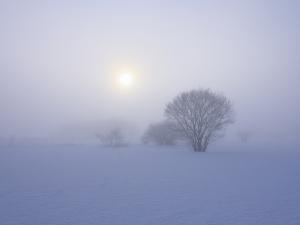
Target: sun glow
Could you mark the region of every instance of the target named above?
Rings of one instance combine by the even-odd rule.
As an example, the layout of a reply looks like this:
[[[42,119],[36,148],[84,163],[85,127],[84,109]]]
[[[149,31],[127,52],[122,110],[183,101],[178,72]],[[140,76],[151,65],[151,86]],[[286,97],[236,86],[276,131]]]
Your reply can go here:
[[[118,80],[119,85],[124,88],[129,88],[133,85],[134,81],[133,76],[131,73],[123,73],[119,75]]]

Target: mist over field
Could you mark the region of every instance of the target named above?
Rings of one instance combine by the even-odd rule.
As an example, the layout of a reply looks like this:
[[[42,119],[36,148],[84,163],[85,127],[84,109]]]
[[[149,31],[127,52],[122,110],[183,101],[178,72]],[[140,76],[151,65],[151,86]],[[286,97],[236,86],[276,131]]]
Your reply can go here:
[[[267,140],[271,143],[297,141],[300,131],[299,117],[300,111],[299,100],[299,52],[300,18],[298,1],[187,1],[183,2],[157,1],[42,1],[0,1],[1,30],[0,45],[1,49],[0,84],[0,124],[0,136],[5,137],[53,137],[72,136],[86,138],[94,135],[89,127],[107,120],[115,119],[129,122],[135,125],[139,136],[148,124],[162,119],[165,105],[180,92],[200,88],[210,88],[229,97],[233,102],[236,113],[236,122],[227,133],[227,137],[234,138],[239,131],[249,131],[258,139]],[[135,75],[135,83],[131,91],[124,91],[115,84],[115,76],[125,71],[129,71]]]
[[[294,0],[186,0],[182,1],[92,0],[0,0],[0,225],[260,225],[300,225],[300,191],[300,116],[300,1]]]

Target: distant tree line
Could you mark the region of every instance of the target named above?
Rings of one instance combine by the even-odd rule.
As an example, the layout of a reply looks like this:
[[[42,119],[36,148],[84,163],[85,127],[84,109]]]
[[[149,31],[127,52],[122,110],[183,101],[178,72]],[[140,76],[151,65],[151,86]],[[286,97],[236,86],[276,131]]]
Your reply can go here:
[[[145,144],[168,145],[174,145],[183,140],[188,142],[192,147],[195,152],[205,152],[210,144],[211,143],[223,135],[225,130],[228,125],[234,122],[234,115],[232,103],[228,98],[221,94],[212,91],[208,89],[197,89],[194,90],[183,92],[178,95],[171,101],[167,104],[164,110],[165,119],[159,122],[150,124],[142,136],[142,142]],[[126,136],[130,131],[128,129],[128,124],[120,123],[110,123],[103,127],[96,135],[103,145],[107,146],[116,147],[127,146],[129,142]],[[249,133],[240,133],[240,138],[246,142],[249,137]]]

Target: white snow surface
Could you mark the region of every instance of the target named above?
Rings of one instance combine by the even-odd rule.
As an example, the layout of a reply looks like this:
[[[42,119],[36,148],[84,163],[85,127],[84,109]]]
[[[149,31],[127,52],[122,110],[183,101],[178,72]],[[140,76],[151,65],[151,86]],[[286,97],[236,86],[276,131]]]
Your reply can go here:
[[[270,151],[236,152],[219,152],[195,153],[183,147],[169,148],[143,147],[139,146],[115,149],[92,146],[66,146],[30,147],[18,147],[0,148],[0,225],[203,225],[300,225],[300,152],[283,150],[275,152]]]

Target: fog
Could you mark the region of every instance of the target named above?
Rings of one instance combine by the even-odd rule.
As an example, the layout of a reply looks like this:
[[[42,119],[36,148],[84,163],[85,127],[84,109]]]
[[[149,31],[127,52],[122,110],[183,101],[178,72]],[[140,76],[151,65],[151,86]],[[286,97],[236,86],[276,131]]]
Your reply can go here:
[[[284,141],[298,138],[300,134],[300,93],[299,89],[300,73],[300,1],[269,1],[162,1],[32,1],[4,1],[0,5],[0,136],[33,137],[59,136],[73,129],[114,118],[131,122],[142,131],[148,123],[162,119],[165,105],[180,92],[197,88],[210,88],[227,96],[233,101],[237,120],[228,132],[234,134],[240,130],[248,130],[261,138]],[[131,71],[135,76],[135,82],[131,90],[123,90],[115,83],[115,78],[121,71]]]

